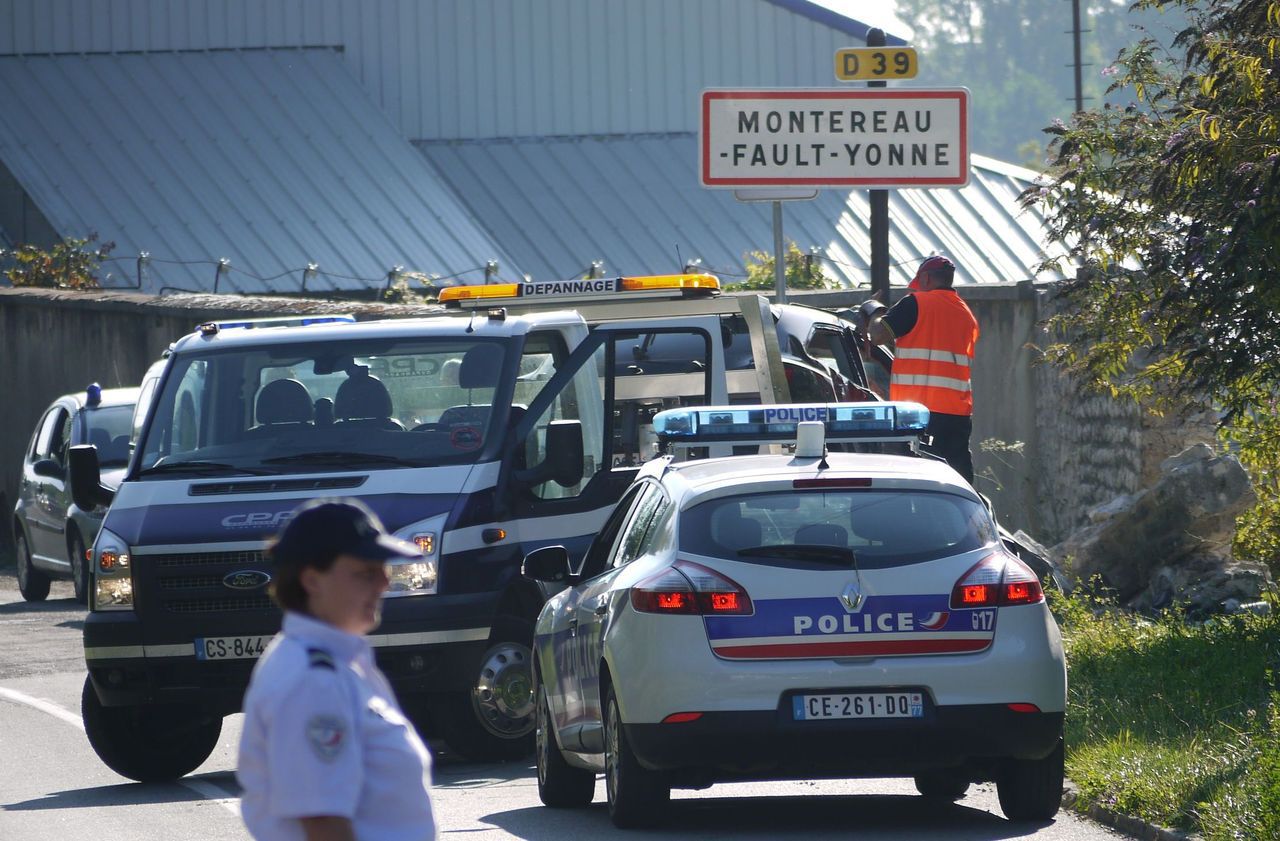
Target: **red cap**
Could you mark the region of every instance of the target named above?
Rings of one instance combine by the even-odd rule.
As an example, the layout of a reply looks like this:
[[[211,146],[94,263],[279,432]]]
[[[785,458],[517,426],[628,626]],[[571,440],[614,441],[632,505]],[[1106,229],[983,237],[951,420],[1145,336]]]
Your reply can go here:
[[[924,275],[930,272],[948,270],[954,273],[954,263],[947,257],[940,255],[935,255],[927,258],[920,264],[914,277],[908,285],[908,289],[921,289],[920,284]]]

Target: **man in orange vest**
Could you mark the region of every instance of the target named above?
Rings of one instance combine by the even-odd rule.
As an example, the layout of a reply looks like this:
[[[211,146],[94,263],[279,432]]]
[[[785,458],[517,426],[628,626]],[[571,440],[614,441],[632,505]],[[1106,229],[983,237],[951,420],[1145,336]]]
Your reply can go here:
[[[953,289],[955,266],[947,257],[938,255],[923,260],[909,286],[911,293],[902,297],[888,312],[870,322],[868,331],[871,342],[882,345],[897,342],[890,380],[890,399],[920,402],[931,411],[928,431],[933,440],[930,451],[943,458],[972,485],[974,479],[970,443],[973,405],[970,372],[980,330],[973,313]]]

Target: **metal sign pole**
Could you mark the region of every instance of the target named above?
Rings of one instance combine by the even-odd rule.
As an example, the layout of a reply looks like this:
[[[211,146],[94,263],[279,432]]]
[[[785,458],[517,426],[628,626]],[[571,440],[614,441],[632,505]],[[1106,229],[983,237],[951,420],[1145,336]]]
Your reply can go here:
[[[870,281],[872,296],[884,303],[889,304],[889,237],[888,190],[874,189],[869,191],[870,218],[869,227],[871,251],[870,256]],[[867,32],[866,41],[868,47],[884,47],[886,39],[885,34],[880,28],[872,28]],[[886,81],[871,81],[867,83],[867,88],[882,88],[887,86]]]
[[[786,256],[783,235],[783,223],[782,202],[775,200],[773,204],[773,223],[775,266],[776,301],[780,304],[786,303],[786,283],[785,262]]]

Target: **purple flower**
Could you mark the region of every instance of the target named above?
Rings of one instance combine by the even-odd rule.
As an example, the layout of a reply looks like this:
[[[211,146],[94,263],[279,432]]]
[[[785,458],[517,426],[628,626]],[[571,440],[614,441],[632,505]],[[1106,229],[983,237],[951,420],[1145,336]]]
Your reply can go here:
[[[1107,77],[1116,76],[1119,72],[1119,68],[1115,65],[1110,65],[1100,70],[1100,75]]]
[[[1056,128],[1061,129],[1065,129],[1066,125],[1062,119],[1055,117],[1052,122],[1052,125]]]

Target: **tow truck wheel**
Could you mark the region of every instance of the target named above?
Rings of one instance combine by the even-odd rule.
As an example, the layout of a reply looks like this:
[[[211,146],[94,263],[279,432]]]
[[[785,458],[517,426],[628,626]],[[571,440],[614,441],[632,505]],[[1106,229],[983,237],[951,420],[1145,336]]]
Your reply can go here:
[[[75,601],[83,604],[87,604],[89,575],[84,543],[78,531],[73,526],[68,544],[69,560],[73,583]]]
[[[514,759],[528,756],[534,749],[535,709],[531,667],[533,622],[511,617],[495,623],[488,648],[482,657],[470,691],[442,697],[435,706],[437,728],[451,749],[466,758],[476,761]]]
[[[997,792],[1002,811],[1009,820],[1020,821],[1047,821],[1057,813],[1061,804],[1064,780],[1064,750],[1061,738],[1052,753],[1040,760],[1009,760],[997,782]]]
[[[178,705],[143,705],[123,707],[102,706],[90,679],[86,678],[81,698],[82,716],[89,742],[101,760],[110,768],[125,777],[141,782],[158,782],[175,780],[196,769],[208,758],[216,746],[222,726],[222,717],[209,716],[194,708]]]
[[[49,594],[51,581],[47,575],[33,566],[29,544],[21,527],[15,527],[15,544],[18,588],[25,601],[37,602],[45,600]]]

